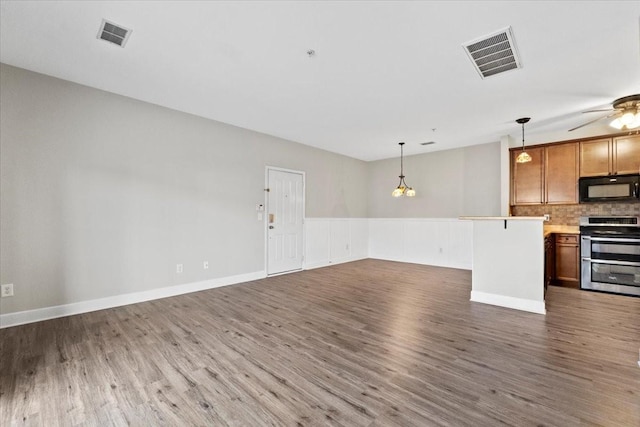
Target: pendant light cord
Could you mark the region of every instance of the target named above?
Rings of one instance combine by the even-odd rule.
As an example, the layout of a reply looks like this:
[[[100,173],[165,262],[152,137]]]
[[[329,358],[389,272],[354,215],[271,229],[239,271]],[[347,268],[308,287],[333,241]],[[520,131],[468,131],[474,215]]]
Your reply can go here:
[[[401,174],[400,178],[402,179],[404,178],[403,167],[403,147],[404,143],[400,143],[401,149]]]

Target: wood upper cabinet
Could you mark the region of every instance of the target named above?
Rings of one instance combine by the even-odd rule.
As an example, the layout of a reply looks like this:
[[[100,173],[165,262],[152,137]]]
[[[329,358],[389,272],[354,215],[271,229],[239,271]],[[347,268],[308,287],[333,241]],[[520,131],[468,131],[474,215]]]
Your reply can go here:
[[[580,142],[580,176],[603,176],[621,174],[640,173],[640,135],[631,135],[612,138],[600,139]]]
[[[612,168],[611,164],[613,159],[612,146],[612,140],[608,138],[580,142],[580,176],[604,176],[609,175]]]
[[[515,159],[521,151],[517,150],[511,151],[511,171],[512,185],[511,189],[512,197],[511,205],[524,205],[539,204],[543,203],[544,177],[544,148],[534,148],[526,150],[532,156],[532,161],[525,163],[516,163]]]
[[[517,150],[511,151],[511,205],[552,204],[573,204],[578,202],[577,184],[578,178],[578,144],[573,142],[542,147],[526,149],[532,158],[531,162],[518,164],[514,160],[521,151]]]
[[[640,135],[634,135],[630,136],[618,137],[613,139],[614,165],[614,174],[625,174],[640,173]]]
[[[578,166],[579,152],[577,143],[567,143],[545,147],[545,161],[544,165],[545,173],[545,202],[549,204],[569,204],[578,203],[578,185],[579,171]]]

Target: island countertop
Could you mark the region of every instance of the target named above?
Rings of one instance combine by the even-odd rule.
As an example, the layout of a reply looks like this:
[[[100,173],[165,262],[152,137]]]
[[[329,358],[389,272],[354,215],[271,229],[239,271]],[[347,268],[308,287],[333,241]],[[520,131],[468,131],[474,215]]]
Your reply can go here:
[[[530,221],[533,220],[544,221],[546,217],[540,216],[499,216],[460,216],[459,219],[462,220],[505,220],[509,221],[514,220],[521,220],[519,221],[526,220]]]

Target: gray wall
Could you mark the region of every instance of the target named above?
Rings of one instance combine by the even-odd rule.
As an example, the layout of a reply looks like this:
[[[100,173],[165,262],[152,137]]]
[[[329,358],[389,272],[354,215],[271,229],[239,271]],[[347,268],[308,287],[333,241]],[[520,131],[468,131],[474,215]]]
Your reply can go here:
[[[265,165],[306,171],[306,216],[311,217],[367,217],[367,163],[354,159],[138,101],[2,64],[0,68],[0,223],[1,243],[0,282],[15,284],[15,297],[0,300],[0,314],[37,308],[264,270],[264,223],[257,220],[255,204],[264,202]],[[184,263],[184,274],[175,275],[176,263]],[[202,270],[202,260],[210,261],[210,270]]]
[[[405,157],[404,168],[407,184],[413,187],[418,194],[413,198],[392,198],[391,193],[398,184],[400,168],[400,159],[382,160],[368,163],[369,181],[368,212],[370,217],[383,218],[422,217],[451,218],[466,215],[500,215],[500,142],[492,143]]]
[[[255,205],[264,202],[265,165],[306,171],[306,216],[311,217],[454,217],[462,215],[499,215],[500,193],[499,143],[406,157],[405,170],[409,182],[419,193],[415,199],[393,199],[390,194],[397,183],[399,158],[368,163],[265,135],[5,65],[0,63],[0,283],[15,283],[15,297],[0,299],[0,314],[70,303],[264,270],[264,223],[257,220]],[[184,274],[175,274],[176,263],[184,264]],[[210,270],[202,270],[202,260],[209,260]]]

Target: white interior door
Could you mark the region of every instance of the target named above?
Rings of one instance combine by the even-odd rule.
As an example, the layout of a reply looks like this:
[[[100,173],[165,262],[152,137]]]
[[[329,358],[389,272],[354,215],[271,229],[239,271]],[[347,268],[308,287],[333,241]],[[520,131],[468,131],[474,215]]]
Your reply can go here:
[[[302,269],[303,255],[304,179],[303,173],[273,169],[267,169],[268,181],[267,220],[267,274],[272,275]]]

